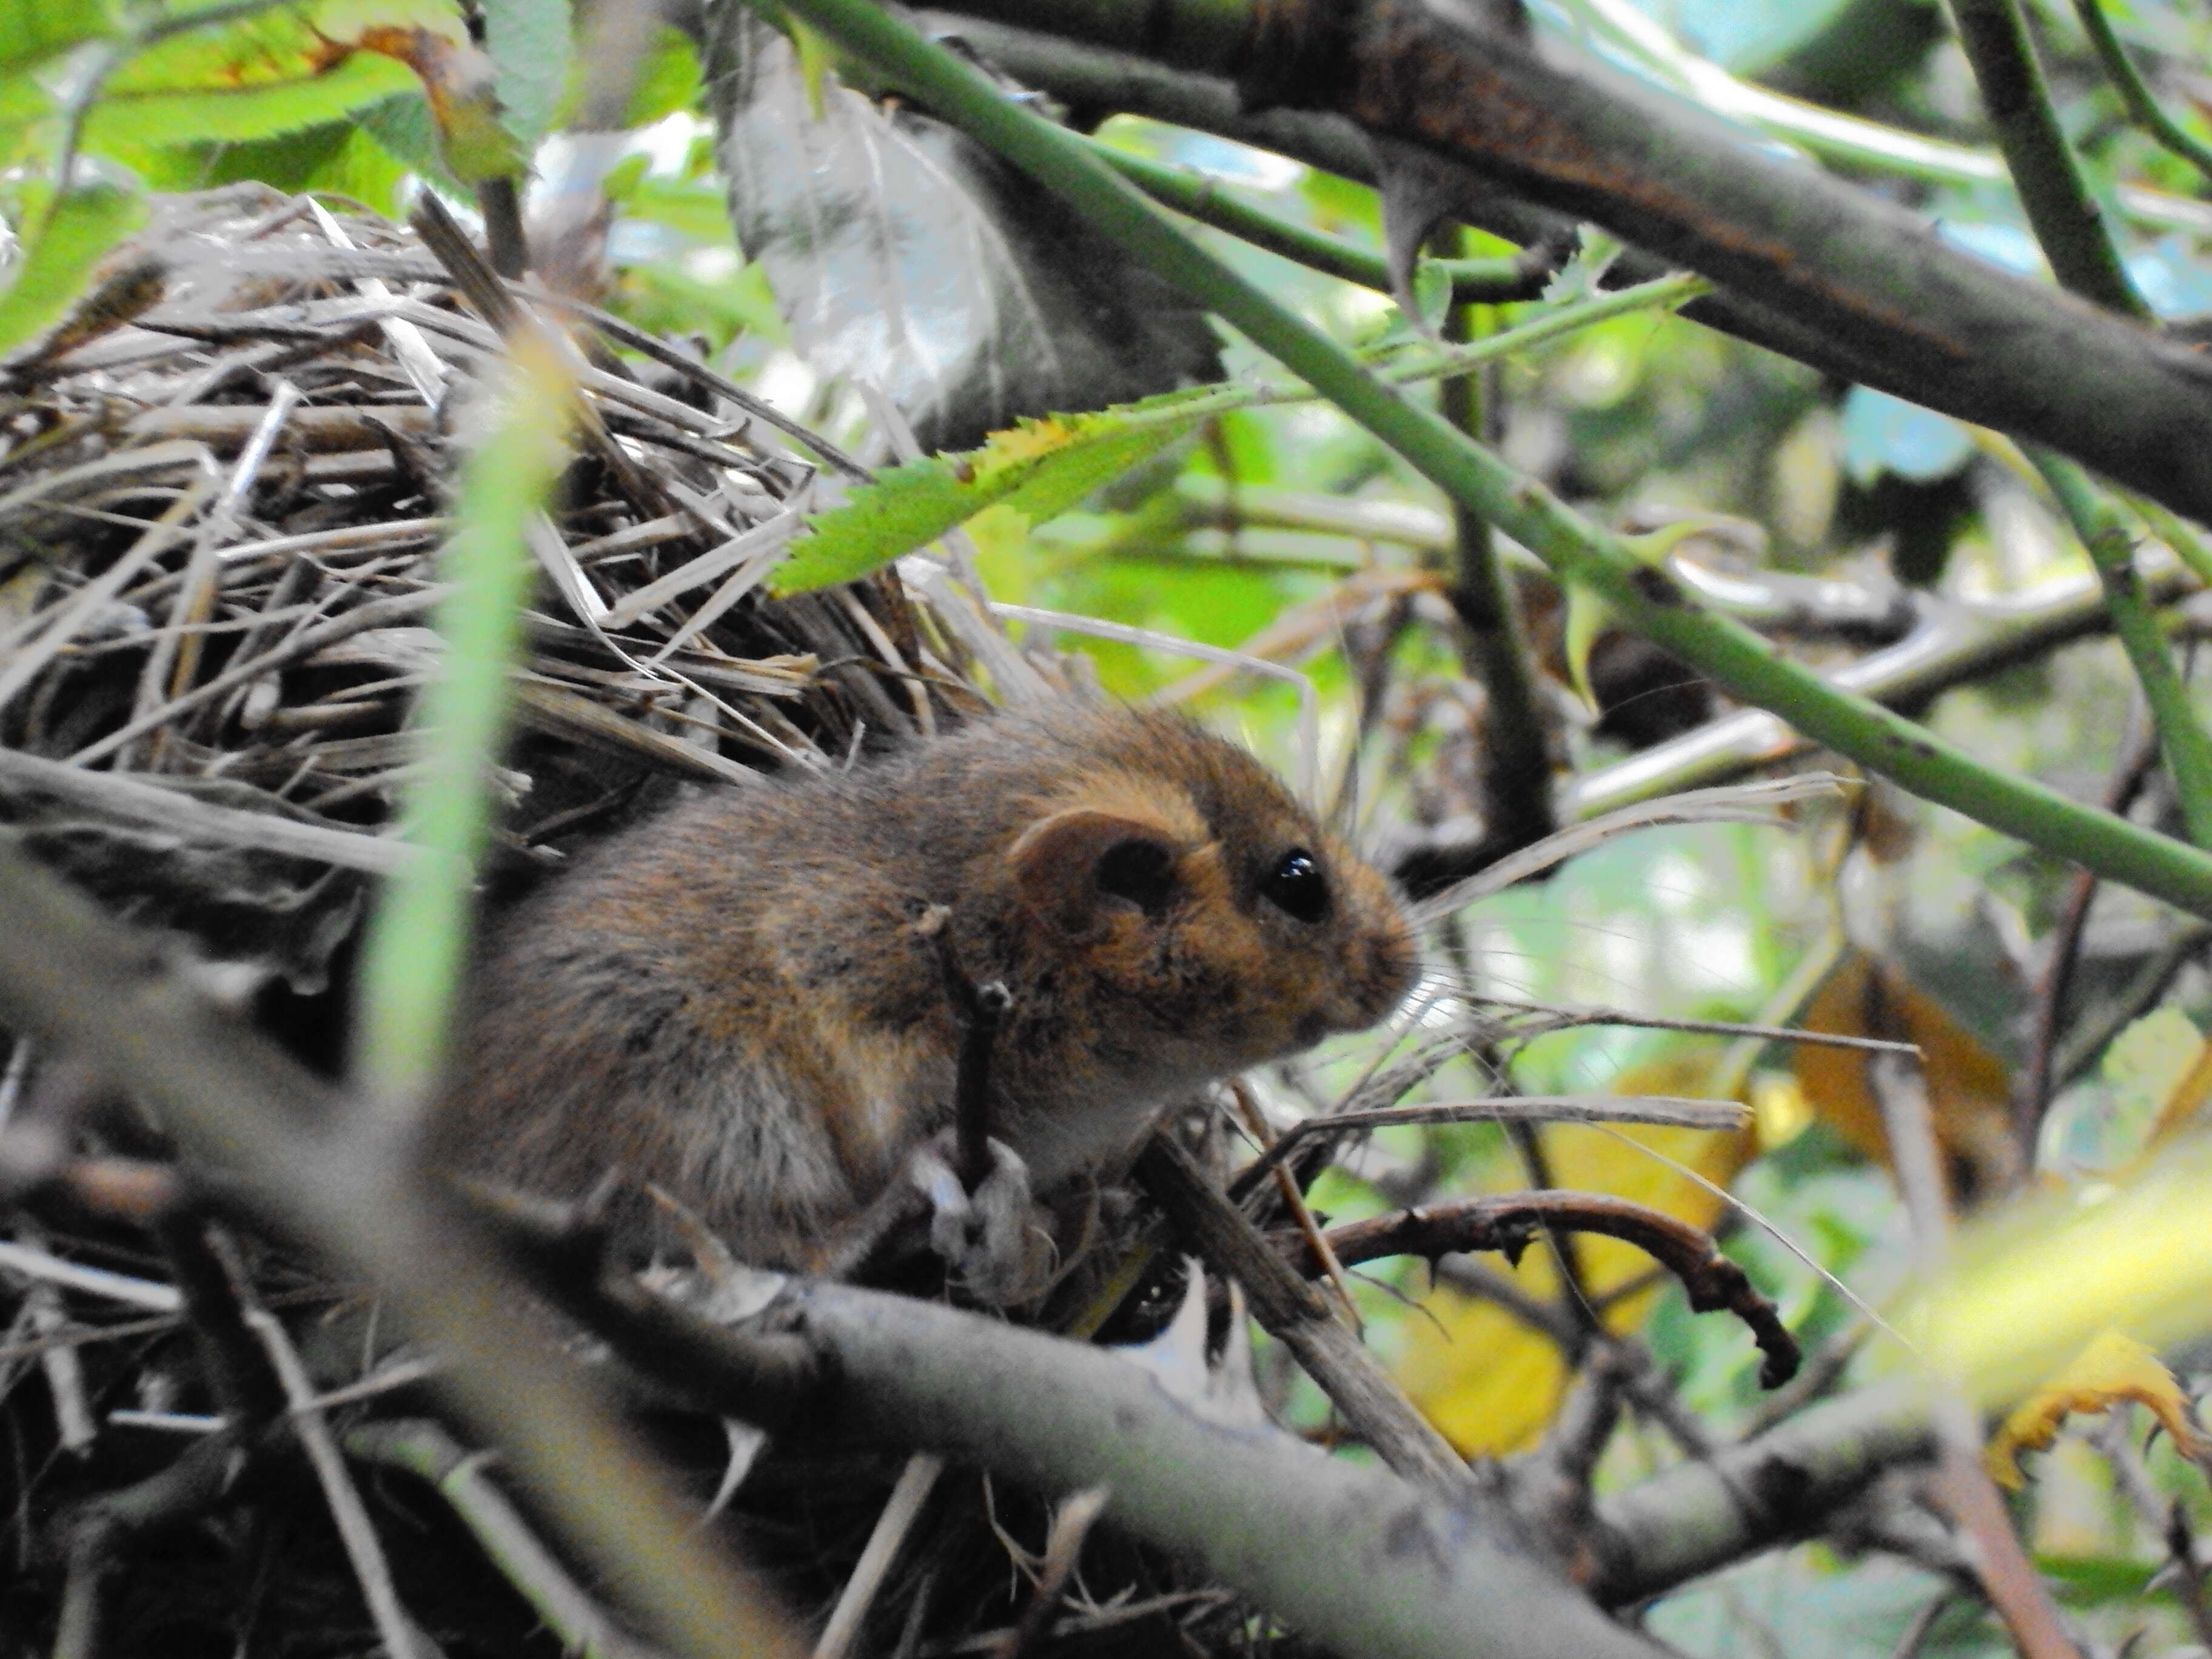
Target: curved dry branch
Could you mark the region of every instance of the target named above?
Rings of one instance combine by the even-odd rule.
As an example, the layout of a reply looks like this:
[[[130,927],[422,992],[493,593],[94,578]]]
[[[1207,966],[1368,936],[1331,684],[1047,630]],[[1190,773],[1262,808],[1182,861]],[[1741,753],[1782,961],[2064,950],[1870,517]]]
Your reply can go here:
[[[1430,1260],[1454,1252],[1498,1251],[1514,1261],[1544,1231],[1596,1233],[1620,1239],[1645,1251],[1681,1282],[1694,1311],[1729,1311],[1744,1322],[1764,1356],[1761,1386],[1777,1388],[1794,1376],[1802,1358],[1797,1343],[1782,1322],[1774,1304],[1753,1287],[1741,1267],[1721,1253],[1708,1233],[1650,1207],[1608,1195],[1565,1190],[1539,1190],[1425,1206],[1329,1229],[1323,1237],[1344,1265],[1394,1255],[1413,1255]],[[1311,1278],[1323,1270],[1311,1243],[1300,1233],[1282,1231],[1269,1237],[1295,1268]]]

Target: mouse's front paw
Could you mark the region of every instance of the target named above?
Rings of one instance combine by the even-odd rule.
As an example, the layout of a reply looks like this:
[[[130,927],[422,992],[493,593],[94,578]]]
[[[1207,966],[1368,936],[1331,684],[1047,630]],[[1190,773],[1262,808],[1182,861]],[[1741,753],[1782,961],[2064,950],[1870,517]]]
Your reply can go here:
[[[1042,1292],[1050,1282],[1054,1254],[1050,1234],[1031,1195],[1027,1167],[1020,1157],[1001,1141],[988,1141],[992,1168],[971,1194],[963,1188],[940,1146],[926,1145],[914,1153],[911,1177],[932,1202],[931,1247],[946,1263],[955,1280],[973,1297],[990,1305],[1006,1307],[1025,1301]]]

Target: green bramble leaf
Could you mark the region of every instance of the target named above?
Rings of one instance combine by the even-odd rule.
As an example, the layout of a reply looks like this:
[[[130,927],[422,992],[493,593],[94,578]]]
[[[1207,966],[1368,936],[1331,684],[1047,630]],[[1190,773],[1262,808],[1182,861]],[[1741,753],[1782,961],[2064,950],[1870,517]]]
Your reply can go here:
[[[401,190],[408,167],[356,120],[323,124],[261,140],[172,146],[118,155],[151,191],[178,191],[212,188],[242,180],[258,180],[285,192],[325,191],[349,197],[391,218],[401,215]]]
[[[415,85],[406,64],[362,47],[367,27],[416,30],[412,16],[429,9],[426,0],[392,0],[380,7],[349,6],[341,22],[336,7],[277,9],[175,35],[133,57],[106,80],[87,121],[84,143],[94,149],[147,148],[173,143],[181,134],[200,142],[235,142],[261,139],[338,120],[361,107]]]
[[[931,542],[986,507],[1005,503],[1038,522],[1057,515],[1190,429],[1217,407],[1212,388],[1196,392],[1179,392],[1095,413],[1022,421],[973,451],[923,458],[886,471],[854,491],[843,504],[811,520],[810,532],[769,580],[771,592],[784,595],[856,580]]]

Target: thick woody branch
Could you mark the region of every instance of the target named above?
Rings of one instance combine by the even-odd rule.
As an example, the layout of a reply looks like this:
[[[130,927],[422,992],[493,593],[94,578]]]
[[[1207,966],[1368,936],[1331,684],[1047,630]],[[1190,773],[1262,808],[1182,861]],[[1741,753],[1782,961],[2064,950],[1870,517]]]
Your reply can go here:
[[[820,1357],[808,1343],[793,1335],[769,1331],[737,1334],[652,1292],[608,1260],[605,1231],[579,1216],[575,1208],[471,1182],[464,1188],[472,1207],[514,1271],[546,1300],[606,1342],[635,1370],[699,1408],[777,1431],[801,1426],[819,1413],[823,1378]]]
[[[1185,125],[1288,156],[1326,172],[1371,185],[1380,182],[1375,149],[1357,126],[1340,114],[1275,106],[1251,109],[1231,82],[1211,76],[1187,73],[1146,58],[981,19],[972,14],[933,20],[956,31],[1012,76],[1091,114],[1120,112]],[[1865,378],[1866,367],[1847,348],[1740,293],[1723,292],[1691,301],[1682,314],[1848,380]],[[1574,236],[1579,219],[1487,185],[1470,167],[1460,213],[1467,222],[1527,247]],[[1613,266],[1620,281],[1637,283],[1667,274],[1669,263],[1638,247],[1631,237],[1631,252]]]
[[[1543,1231],[1597,1233],[1621,1239],[1645,1251],[1681,1282],[1694,1311],[1731,1311],[1747,1325],[1764,1355],[1761,1386],[1777,1388],[1794,1376],[1801,1361],[1800,1351],[1772,1303],[1753,1287],[1741,1267],[1721,1253],[1708,1233],[1648,1206],[1607,1195],[1567,1190],[1540,1190],[1425,1206],[1328,1230],[1326,1242],[1346,1265],[1391,1255],[1414,1255],[1431,1260],[1452,1252],[1499,1251],[1513,1261]],[[1310,1276],[1322,1271],[1310,1243],[1299,1233],[1285,1231],[1270,1235],[1271,1241],[1296,1269]]]
[[[1352,1659],[1457,1659],[1511,1655],[1516,1659],[1657,1659],[1645,1639],[1607,1621],[1521,1546],[1505,1541],[1496,1514],[1426,1494],[1384,1470],[1323,1455],[1279,1431],[1217,1422],[1170,1393],[1152,1372],[1115,1354],[908,1298],[817,1283],[795,1291],[799,1327],[831,1358],[832,1404],[842,1419],[884,1439],[973,1461],[1042,1492],[1107,1487],[1105,1522],[1162,1546],[1251,1595],[1305,1635]]]
[[[1924,1405],[1907,1389],[1872,1390],[1811,1407],[1787,1424],[1701,1461],[1688,1462],[1598,1503],[1597,1522],[1603,1533],[1594,1559],[1604,1564],[1589,1586],[1601,1604],[1620,1606],[1642,1601],[1738,1560],[1810,1536],[1887,1468],[1930,1456],[1934,1442]]]
[[[1371,137],[1407,143],[1468,169],[1493,190],[1601,224],[1638,246],[1723,283],[1747,319],[1764,320],[1777,349],[1954,415],[2045,442],[2193,517],[2212,515],[2212,481],[2193,459],[2212,417],[2212,377],[2183,346],[2071,296],[2017,278],[1942,242],[1917,216],[1817,169],[1775,157],[1742,132],[1547,40],[1468,21],[1468,13],[1398,0],[1337,8],[1310,0],[1263,9],[1198,0],[1158,4],[1046,9],[1001,0],[973,0],[951,9],[1146,52],[1175,67],[1233,77],[1270,103],[1342,114]],[[1476,191],[1461,210],[1479,223],[1493,207]],[[1218,25],[1207,38],[1176,27],[1205,15]]]
[[[972,1462],[1044,1493],[1109,1487],[1108,1518],[1125,1530],[1182,1555],[1346,1655],[1532,1653],[1650,1654],[1634,1638],[1586,1614],[1575,1596],[1508,1538],[1515,1523],[1483,1501],[1462,1469],[1444,1500],[1381,1472],[1326,1458],[1281,1431],[1218,1423],[1163,1389],[1152,1373],[1115,1353],[914,1299],[818,1281],[795,1281],[760,1316],[732,1332],[663,1302],[653,1331],[617,1301],[654,1297],[601,1274],[559,1208],[476,1194],[509,1254],[549,1291],[566,1278],[561,1304],[632,1365],[697,1402],[741,1401],[760,1374],[747,1346],[804,1340],[816,1358],[813,1380],[764,1425],[802,1431],[810,1420]],[[1277,1292],[1289,1270],[1252,1236],[1273,1272],[1254,1267],[1251,1279]],[[750,1413],[777,1403],[758,1393],[744,1401]],[[1327,1305],[1291,1278],[1328,1321]],[[1454,1540],[1439,1552],[1435,1527]]]

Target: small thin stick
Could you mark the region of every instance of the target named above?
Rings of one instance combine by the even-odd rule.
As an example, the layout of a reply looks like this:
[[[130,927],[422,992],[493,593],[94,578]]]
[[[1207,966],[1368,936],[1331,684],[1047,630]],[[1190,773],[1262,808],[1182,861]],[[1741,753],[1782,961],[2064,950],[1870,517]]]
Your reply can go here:
[[[908,1459],[813,1651],[812,1659],[845,1659],[866,1614],[945,1467],[945,1459],[932,1454],[918,1453]]]
[[[433,1486],[500,1570],[562,1641],[564,1651],[587,1659],[642,1659],[652,1651],[625,1633],[575,1581],[530,1527],[510,1498],[487,1475],[492,1455],[471,1451],[454,1441],[441,1424],[423,1419],[361,1425],[343,1435],[344,1451],[359,1459],[406,1470]]]
[[[2100,884],[2094,872],[2077,867],[2048,939],[2045,963],[2033,992],[2027,1064],[2023,1069],[2013,1109],[2014,1130],[2023,1171],[2033,1172],[2042,1126],[2054,1087],[2058,1032],[2077,962],[2087,921]],[[2131,717],[2135,730],[2108,782],[2102,804],[2109,812],[2124,814],[2140,793],[2158,756],[2157,731],[2139,700]]]
[[[449,585],[442,583],[413,592],[372,600],[316,628],[298,633],[255,660],[232,666],[162,706],[131,720],[125,726],[67,757],[69,765],[85,766],[113,752],[147,732],[193,708],[356,635],[408,620],[435,607],[446,597]]]
[[[0,638],[0,659],[7,664],[0,672],[0,708],[4,708],[22,689],[37,679],[58,648],[66,644],[84,623],[116,598],[152,561],[188,534],[187,523],[215,492],[212,476],[194,480],[142,533],[135,544],[107,569],[54,607],[33,614],[20,629]]]
[[[34,1280],[46,1282],[157,1312],[175,1313],[183,1309],[183,1299],[173,1286],[83,1266],[23,1243],[0,1241],[0,1267]]]
[[[1110,1498],[1109,1489],[1101,1486],[1081,1490],[1066,1500],[1054,1517],[1031,1599],[995,1654],[995,1659],[1019,1659],[1044,1633],[1078,1560],[1085,1540]]]
[[[991,1170],[989,1069],[997,1036],[1013,1000],[1002,981],[992,981],[977,987],[960,965],[950,933],[951,908],[933,904],[915,924],[915,931],[934,949],[951,1004],[963,1029],[956,1081],[957,1171],[964,1188],[972,1194]]]
[[[1556,1023],[1551,1030],[1584,1025],[1612,1024],[1688,1033],[1763,1039],[1774,1042],[1881,1052],[1919,1054],[1918,1046],[1908,1042],[1810,1030],[1792,1027],[1734,1022],[1671,1018],[1604,1006],[1554,1006],[1486,994],[1468,1000],[1471,1007],[1492,1006],[1545,1015]]]
[[[90,1452],[97,1438],[98,1428],[88,1403],[80,1357],[73,1346],[56,1346],[38,1355],[52,1399],[58,1442],[64,1450],[79,1455]],[[30,1328],[42,1336],[50,1336],[67,1324],[58,1292],[52,1284],[33,1284],[24,1301]]]
[[[1615,835],[1660,825],[1723,822],[1778,824],[1785,823],[1776,809],[1808,799],[1842,794],[1847,781],[1832,774],[1814,773],[1744,785],[1720,786],[1679,793],[1626,807],[1575,823],[1455,883],[1413,907],[1415,926],[1427,927],[1480,899],[1583,854]]]
[[[121,1552],[141,1534],[205,1513],[226,1499],[252,1462],[238,1425],[230,1425],[196,1441],[182,1455],[143,1481],[90,1499],[68,1525],[66,1577],[52,1652],[55,1659],[96,1659],[102,1627],[101,1589],[119,1566]]]
[[[1553,1121],[1644,1123],[1725,1133],[1741,1131],[1749,1121],[1748,1109],[1735,1102],[1664,1097],[1569,1096],[1565,1097],[1516,1097],[1381,1108],[1322,1115],[1304,1119],[1286,1130],[1250,1164],[1237,1173],[1233,1190],[1244,1193],[1257,1176],[1279,1166],[1309,1139],[1395,1126],[1467,1122],[1528,1124]]]
[[[1305,1200],[1304,1194],[1288,1169],[1278,1163],[1274,1173],[1279,1194],[1299,1230],[1316,1255],[1341,1301],[1341,1309],[1355,1333],[1364,1329],[1346,1273]],[[1230,1091],[1243,1123],[1265,1155],[1274,1148],[1278,1139],[1248,1085],[1239,1078],[1231,1081]]]
[[[2175,1499],[2169,1510],[2165,1535],[2171,1559],[2172,1582],[2199,1642],[2212,1646],[2212,1605],[2209,1607],[2202,1573],[2197,1563],[2196,1544],[2187,1510],[2182,1500]]]
[[[1389,1468],[1411,1482],[1455,1502],[1468,1496],[1470,1477],[1467,1467],[1438,1431],[1414,1408],[1396,1381],[1345,1327],[1322,1297],[1309,1285],[1230,1199],[1212,1187],[1189,1153],[1170,1137],[1156,1131],[1135,1163],[1135,1179],[1210,1267],[1244,1285],[1255,1317],[1284,1344],[1336,1407],[1345,1421]]]
[[[279,1320],[251,1298],[247,1289],[234,1279],[246,1322],[261,1341],[283,1389],[298,1437],[316,1474],[385,1649],[395,1659],[436,1659],[437,1648],[416,1627],[399,1602],[380,1545],[319,1404],[312,1382]]]
[[[1925,1603],[1908,1623],[1892,1651],[1891,1659],[1915,1659],[1923,1649],[1938,1619],[1958,1598],[1958,1593],[1948,1586],[1942,1589]]]

